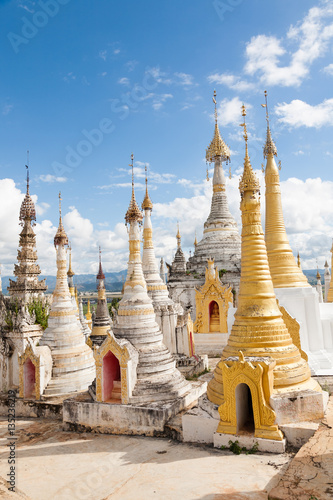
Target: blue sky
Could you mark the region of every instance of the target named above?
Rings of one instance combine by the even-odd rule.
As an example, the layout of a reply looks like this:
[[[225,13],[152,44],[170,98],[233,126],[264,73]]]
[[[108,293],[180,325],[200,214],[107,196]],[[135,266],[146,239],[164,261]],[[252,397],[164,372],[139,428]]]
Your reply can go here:
[[[240,106],[244,101],[248,108],[247,120],[250,133],[250,151],[253,168],[260,170],[265,129],[265,115],[262,106],[264,89],[268,90],[271,126],[282,164],[281,176],[286,224],[294,252],[300,251],[304,267],[311,268],[328,258],[332,235],[333,185],[331,181],[333,105],[332,91],[333,67],[333,2],[307,0],[268,2],[261,0],[189,0],[161,2],[149,1],[54,0],[50,1],[11,0],[0,3],[1,44],[0,51],[2,72],[0,99],[1,135],[0,177],[1,213],[0,258],[6,275],[12,272],[18,241],[18,211],[24,189],[26,150],[30,151],[31,191],[36,197],[38,212],[37,234],[39,259],[43,273],[55,274],[55,262],[52,241],[58,217],[58,190],[62,190],[64,219],[73,247],[73,261],[77,272],[95,272],[97,268],[98,244],[102,245],[106,270],[113,271],[126,266],[127,237],[123,221],[130,197],[129,154],[135,154],[136,192],[138,202],[143,201],[144,163],[149,164],[150,193],[154,204],[153,218],[156,253],[170,261],[176,246],[176,224],[179,219],[186,254],[193,247],[194,231],[201,237],[203,224],[209,213],[211,186],[205,180],[205,150],[213,135],[213,89],[217,90],[221,133],[233,152],[231,165],[233,177],[228,183],[228,194],[232,212],[239,223],[238,175],[242,164],[244,147],[240,127]]]

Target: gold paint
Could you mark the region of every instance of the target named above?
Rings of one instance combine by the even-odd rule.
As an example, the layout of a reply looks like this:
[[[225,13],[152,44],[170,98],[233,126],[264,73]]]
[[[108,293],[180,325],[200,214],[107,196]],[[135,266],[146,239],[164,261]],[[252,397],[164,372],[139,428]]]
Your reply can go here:
[[[90,299],[88,299],[87,304],[87,311],[86,316],[87,324],[91,331],[92,327],[92,317],[90,307]]]
[[[195,354],[195,347],[193,335],[194,328],[192,327],[194,326],[191,317],[190,313],[188,313],[187,324],[187,330],[189,347],[189,351],[190,357],[194,356]]]
[[[214,162],[217,157],[221,157],[221,161],[230,161],[230,151],[228,147],[223,140],[220,134],[218,124],[217,122],[218,120],[216,104],[216,91],[214,91],[214,95],[213,100],[215,107],[215,113],[214,111],[215,118],[215,122],[214,135],[212,140],[209,146],[206,150],[206,162],[210,163]]]
[[[247,385],[251,392],[253,413],[255,428],[254,437],[282,441],[283,435],[276,424],[274,424],[276,415],[269,403],[273,390],[273,370],[276,364],[274,360],[266,358],[266,361],[270,360],[269,364],[265,363],[265,358],[249,358],[246,361],[241,350],[237,361],[229,358],[222,362],[222,371],[225,390],[224,401],[218,409],[221,418],[216,432],[236,435],[237,431],[236,400],[235,394],[237,386],[242,383]]]
[[[235,320],[227,344],[222,353],[222,357],[215,370],[213,378],[208,385],[207,396],[210,401],[219,405],[225,401],[224,391],[229,391],[229,388],[224,388],[223,366],[226,359],[231,356],[237,356],[240,350],[247,356],[254,356],[259,357],[268,356],[277,362],[273,370],[274,380],[273,393],[280,393],[308,389],[320,390],[318,383],[311,379],[310,369],[306,361],[302,358],[299,349],[294,345],[284,322],[275,297],[272,280],[270,274],[264,237],[261,224],[257,222],[260,211],[259,183],[252,169],[248,153],[245,119],[243,124],[246,146],[245,151],[244,172],[239,185],[241,196],[242,228],[241,263],[241,276],[237,310],[235,314]],[[245,116],[245,108],[242,115]]]
[[[154,313],[154,309],[152,308],[150,309],[119,309],[118,311],[118,315],[121,316],[143,315],[155,314]]]
[[[141,280],[129,280],[125,282],[124,286],[124,290],[128,287],[134,288],[136,286],[141,286],[142,288],[146,288],[146,284],[145,281]]]
[[[224,191],[225,191],[225,186],[222,184],[214,184],[213,187],[213,193]]]
[[[143,216],[138,206],[135,198],[134,187],[134,179],[133,164],[134,156],[132,153],[131,158],[131,164],[128,166],[131,166],[132,170],[132,194],[129,207],[126,213],[125,218],[126,224],[128,224],[133,221],[138,221],[136,222],[142,223]]]
[[[21,356],[18,353],[19,373],[19,397],[23,399],[24,397],[24,363],[29,359],[30,359],[35,368],[35,399],[38,400],[40,399],[40,356],[36,354],[33,347],[29,341],[24,352]]]
[[[50,317],[60,317],[71,316],[75,315],[75,314],[74,310],[56,311],[52,311],[51,309],[50,313]]]
[[[279,171],[274,158],[277,153],[276,148],[272,140],[269,127],[267,107],[267,93],[265,94],[266,102],[267,137],[264,149],[264,154],[267,160],[266,165],[265,178],[266,190],[265,194],[266,200],[265,233],[265,240],[270,271],[274,288],[310,287],[306,277],[297,265],[290,246],[286,232],[285,227],[282,208]],[[283,255],[284,261],[280,262]]]
[[[142,209],[145,210],[151,210],[153,209],[153,205],[148,193],[148,187],[147,168],[147,164],[145,167],[145,176],[146,190],[145,197],[142,204]]]
[[[196,299],[196,320],[194,324],[194,333],[207,333],[214,331],[224,333],[228,332],[227,321],[229,302],[233,301],[232,291],[231,287],[223,286],[219,278],[218,270],[214,268],[214,260],[209,259],[205,274],[206,279],[204,284],[200,288],[196,290],[195,301]],[[210,304],[213,300],[217,304],[219,309],[219,315],[217,328],[216,330],[212,330],[210,322]]]
[[[143,231],[143,248],[146,249],[153,248],[152,233],[152,228],[145,228]]]
[[[166,290],[167,288],[168,287],[164,284],[162,285],[147,285],[147,290],[149,291],[162,290]]]
[[[110,350],[118,360],[121,370],[121,400],[122,404],[128,404],[129,400],[127,378],[128,374],[127,373],[128,363],[130,356],[126,347],[121,347],[118,343],[114,336],[109,333],[108,334],[102,345],[98,349],[94,348],[94,355],[96,366],[96,398],[97,402],[103,402],[102,397],[102,386],[103,382],[102,378],[103,374],[103,358]]]
[[[308,361],[308,357],[306,353],[301,349],[300,330],[300,325],[297,320],[290,315],[285,308],[278,303],[280,311],[281,311],[283,319],[290,334],[292,339],[293,344],[298,348],[301,354],[302,358]]]
[[[103,326],[94,326],[89,338],[92,336],[97,336],[106,335],[109,330],[110,330],[111,326],[110,325],[107,325]]]

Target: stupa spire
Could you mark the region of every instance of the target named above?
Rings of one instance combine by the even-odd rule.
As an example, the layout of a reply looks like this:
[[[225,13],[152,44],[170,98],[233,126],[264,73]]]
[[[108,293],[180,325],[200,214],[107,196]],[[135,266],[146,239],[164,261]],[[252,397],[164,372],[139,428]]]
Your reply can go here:
[[[61,196],[61,192],[59,192],[59,223],[57,232],[54,238],[54,246],[65,245],[63,246],[68,245],[68,238],[63,225],[62,218],[62,210],[61,203],[62,199]]]
[[[142,209],[144,210],[149,209],[147,210],[151,210],[153,209],[153,205],[151,200],[149,196],[148,189],[148,182],[147,169],[147,165],[145,165],[145,180],[146,188],[145,195],[144,199],[142,203]]]
[[[228,147],[225,143],[220,134],[218,123],[217,103],[216,96],[216,91],[214,90],[213,102],[214,104],[214,114],[215,122],[214,135],[212,140],[210,144],[206,150],[206,161],[209,163],[215,162],[216,158],[220,158],[222,162],[224,161],[228,163],[230,160],[230,151]]]
[[[101,345],[111,327],[111,320],[108,309],[107,302],[105,284],[105,275],[102,268],[101,247],[99,247],[99,270],[96,278],[98,282],[97,286],[98,294],[97,306],[92,331],[90,337],[91,345]],[[87,344],[90,344],[89,340]]]
[[[266,198],[265,239],[270,270],[274,286],[276,288],[309,287],[310,286],[305,276],[297,265],[289,243],[285,227],[282,208],[279,171],[274,158],[278,152],[272,140],[269,125],[269,120],[267,104],[267,93],[265,90],[265,99],[266,103],[263,105],[266,109],[267,133],[266,142],[264,148],[264,156],[266,160],[265,178],[266,188],[265,194]]]
[[[181,247],[181,237],[179,225],[179,222],[177,222],[177,232],[176,236],[177,240],[177,248],[180,249]]]
[[[248,138],[245,120],[246,111],[243,105],[242,110],[245,146],[244,170],[239,185],[241,200],[240,206],[242,214],[241,276],[237,310],[235,314],[235,319],[227,345],[223,351],[221,361],[231,356],[238,356],[240,351],[246,356],[269,356],[277,362],[274,371],[274,390],[279,392],[295,390],[299,387],[308,388],[314,384],[310,377],[310,370],[306,362],[301,356],[300,352],[294,344],[282,318],[276,299],[270,274],[263,232],[261,223],[260,202],[260,187],[259,182],[252,169],[248,153],[247,142]],[[220,405],[224,400],[222,365],[220,361],[215,370],[214,375],[208,386],[207,394],[210,401]]]
[[[133,221],[137,221],[140,225],[142,222],[143,216],[138,206],[135,198],[134,183],[134,164],[133,166],[134,156],[132,152],[131,157],[131,163],[128,165],[131,167],[132,173],[132,193],[130,202],[129,207],[126,213],[125,217],[126,225]]]
[[[10,295],[22,298],[27,301],[32,297],[36,297],[47,290],[45,279],[39,281],[38,278],[41,272],[37,263],[36,236],[33,230],[33,227],[36,220],[36,212],[34,203],[29,192],[29,157],[26,165],[25,165],[27,173],[26,182],[26,193],[20,208],[19,219],[19,223],[23,228],[20,234],[19,247],[17,258],[18,262],[14,268],[14,274],[17,278],[16,282],[10,279],[8,290]]]
[[[331,278],[329,287],[327,295],[326,302],[333,302],[333,271],[332,273],[333,267],[333,238],[332,240],[332,246],[330,252],[332,253],[331,262]]]

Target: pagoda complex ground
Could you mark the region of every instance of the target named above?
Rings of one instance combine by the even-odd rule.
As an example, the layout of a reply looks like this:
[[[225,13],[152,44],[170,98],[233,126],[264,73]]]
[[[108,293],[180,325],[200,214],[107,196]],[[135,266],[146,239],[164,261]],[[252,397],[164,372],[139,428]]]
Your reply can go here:
[[[133,436],[101,435],[93,433],[63,432],[61,419],[17,419],[17,452],[18,460],[17,493],[9,493],[5,482],[8,452],[5,448],[7,433],[7,418],[0,416],[0,498],[42,500],[46,499],[69,500],[83,499],[88,500],[132,500],[134,491],[138,500],[144,499],[221,500],[324,500],[333,498],[332,474],[333,466],[333,396],[331,396],[326,416],[316,432],[300,450],[290,450],[283,454],[258,453],[237,455],[228,450],[221,450],[206,446],[186,444],[168,438],[152,438]],[[324,380],[324,387],[333,386],[333,377]],[[200,377],[207,381],[212,375],[212,371]],[[211,360],[211,369],[218,360]]]

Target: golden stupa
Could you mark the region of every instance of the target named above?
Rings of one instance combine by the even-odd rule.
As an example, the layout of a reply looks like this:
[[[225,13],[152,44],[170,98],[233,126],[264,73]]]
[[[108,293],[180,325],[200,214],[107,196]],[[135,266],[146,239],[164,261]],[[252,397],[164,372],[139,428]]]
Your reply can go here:
[[[221,359],[214,372],[214,376],[208,385],[207,395],[209,400],[215,404],[220,405],[227,399],[226,393],[230,390],[225,379],[226,367],[231,357],[238,362],[240,371],[244,368],[244,358],[267,360],[265,364],[270,363],[273,376],[268,378],[272,381],[270,389],[264,381],[261,390],[256,382],[252,391],[253,411],[261,411],[256,405],[260,404],[260,397],[254,402],[254,392],[266,394],[266,414],[272,411],[269,405],[269,394],[277,393],[282,394],[288,392],[302,390],[316,390],[321,392],[317,382],[311,379],[310,368],[298,349],[293,343],[276,300],[269,268],[264,236],[261,223],[259,182],[252,169],[248,153],[245,119],[246,112],[244,105],[242,109],[245,145],[245,152],[244,171],[239,186],[241,195],[242,231],[241,270],[240,289],[238,299],[238,307],[235,315],[235,319],[227,345],[223,351]],[[271,414],[270,421],[274,423],[274,418]],[[262,363],[264,372],[266,369]]]
[[[270,130],[267,103],[267,93],[265,90],[265,96],[266,104],[261,106],[266,107],[267,135],[264,150],[264,156],[266,160],[265,179],[266,189],[265,193],[266,203],[265,232],[265,239],[270,272],[274,288],[306,287],[310,287],[307,279],[300,268],[297,264],[291,249],[286,232],[282,209],[280,181],[279,176],[279,171],[274,158],[277,154],[277,149],[272,139]]]

